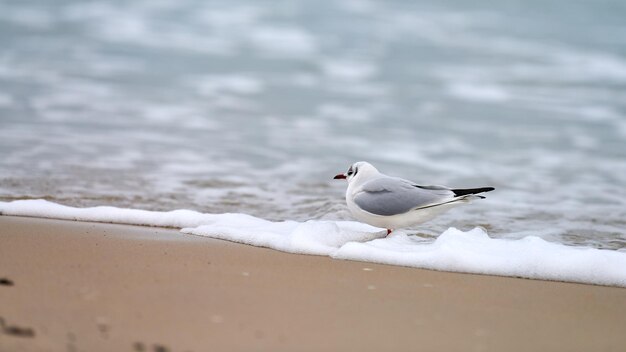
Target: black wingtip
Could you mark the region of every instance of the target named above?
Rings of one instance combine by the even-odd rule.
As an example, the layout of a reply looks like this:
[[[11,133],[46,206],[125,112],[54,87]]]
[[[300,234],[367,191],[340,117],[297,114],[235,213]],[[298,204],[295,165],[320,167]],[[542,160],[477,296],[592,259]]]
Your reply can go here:
[[[477,194],[481,193],[488,192],[495,190],[495,188],[491,187],[481,187],[483,188],[465,189],[453,189],[454,194],[456,197],[473,194]]]

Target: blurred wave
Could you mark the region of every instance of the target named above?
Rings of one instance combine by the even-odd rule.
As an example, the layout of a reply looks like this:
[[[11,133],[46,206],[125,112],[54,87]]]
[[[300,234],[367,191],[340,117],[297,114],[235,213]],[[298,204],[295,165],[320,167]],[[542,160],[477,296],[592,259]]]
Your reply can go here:
[[[447,184],[459,187],[491,185],[498,189],[487,200],[452,212],[420,228],[435,235],[452,226],[467,230],[479,224],[498,237],[520,238],[529,234],[564,243],[616,249],[626,248],[626,23],[626,6],[618,1],[560,3],[531,1],[486,2],[322,1],[94,1],[61,0],[49,2],[30,1],[0,2],[0,200],[43,198],[71,205],[109,205],[157,210],[190,208],[205,212],[242,212],[274,220],[349,219],[343,200],[344,185],[330,179],[356,160],[369,160],[382,171],[424,183]]]

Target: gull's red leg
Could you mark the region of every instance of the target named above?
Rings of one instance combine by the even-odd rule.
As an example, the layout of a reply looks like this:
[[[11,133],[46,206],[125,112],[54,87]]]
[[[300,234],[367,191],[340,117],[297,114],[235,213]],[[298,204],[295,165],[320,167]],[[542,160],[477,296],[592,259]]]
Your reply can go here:
[[[387,236],[394,230],[391,229],[387,229]]]

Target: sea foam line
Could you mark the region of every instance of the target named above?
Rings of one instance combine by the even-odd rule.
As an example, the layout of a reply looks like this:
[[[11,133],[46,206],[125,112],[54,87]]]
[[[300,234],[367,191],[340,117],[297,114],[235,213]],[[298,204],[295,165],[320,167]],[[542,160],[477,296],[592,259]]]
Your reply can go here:
[[[626,287],[626,253],[583,247],[574,247],[548,242],[536,236],[529,236],[518,240],[498,239],[490,238],[484,230],[477,228],[466,232],[453,228],[448,229],[432,242],[397,230],[385,239],[386,231],[357,222],[347,221],[320,221],[312,220],[304,222],[289,221],[273,222],[243,214],[206,214],[188,210],[161,212],[103,206],[88,208],[74,208],[42,200],[21,200],[10,202],[0,202],[0,215],[28,216],[83,221],[88,221],[179,228],[184,233],[221,239],[293,253],[323,255],[335,258],[437,270],[595,284]]]

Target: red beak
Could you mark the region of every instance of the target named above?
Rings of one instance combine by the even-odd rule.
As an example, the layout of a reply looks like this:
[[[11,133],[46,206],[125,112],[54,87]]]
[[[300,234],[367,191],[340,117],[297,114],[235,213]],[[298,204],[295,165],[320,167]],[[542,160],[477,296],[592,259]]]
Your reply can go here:
[[[346,179],[346,175],[344,174],[339,174],[333,177],[335,178],[332,179]]]

